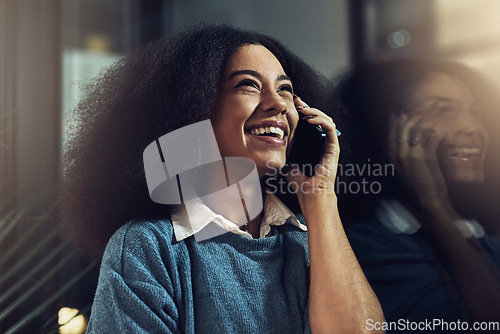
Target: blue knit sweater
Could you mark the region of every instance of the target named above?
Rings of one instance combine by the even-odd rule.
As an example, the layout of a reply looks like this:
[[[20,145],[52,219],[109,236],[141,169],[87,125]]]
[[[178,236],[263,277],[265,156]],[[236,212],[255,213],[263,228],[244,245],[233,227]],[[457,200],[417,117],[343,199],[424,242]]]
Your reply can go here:
[[[309,261],[307,233],[288,223],[278,227],[272,227],[277,230],[268,237],[260,239],[251,239],[232,233],[228,233],[197,243],[193,236],[177,243],[170,221],[130,223],[117,230],[108,244],[102,262],[100,276],[87,333],[310,333],[308,313]]]

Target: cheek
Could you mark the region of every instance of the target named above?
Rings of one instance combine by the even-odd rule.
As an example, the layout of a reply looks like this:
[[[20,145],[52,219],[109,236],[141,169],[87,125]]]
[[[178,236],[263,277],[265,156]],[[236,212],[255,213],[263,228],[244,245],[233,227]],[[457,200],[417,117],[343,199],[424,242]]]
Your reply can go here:
[[[236,133],[236,128],[233,120],[222,112],[217,114],[214,120],[212,120],[212,125],[214,133],[220,149],[223,149],[232,145],[230,144],[235,141]]]
[[[422,117],[421,121],[424,122],[430,122],[434,125],[431,127],[435,130],[439,130],[444,131],[451,133],[453,133],[457,127],[456,124],[456,119],[447,117],[442,115],[428,115],[423,117]]]
[[[299,118],[298,113],[294,108],[294,111],[289,113],[287,118],[290,130],[290,134],[294,135],[293,134],[297,126]]]
[[[218,141],[220,146],[234,146],[236,143],[241,144],[242,139],[243,135],[243,131],[241,127],[236,126],[235,122],[216,122],[213,126],[214,133]]]
[[[214,118],[212,122],[215,131],[220,132],[226,132],[230,133],[241,132],[243,127],[248,119],[251,115],[249,112],[236,103],[230,103],[216,110]]]
[[[490,138],[489,132],[488,131],[485,125],[482,120],[477,120],[477,128],[480,130],[478,130],[483,138],[486,146],[488,145]]]

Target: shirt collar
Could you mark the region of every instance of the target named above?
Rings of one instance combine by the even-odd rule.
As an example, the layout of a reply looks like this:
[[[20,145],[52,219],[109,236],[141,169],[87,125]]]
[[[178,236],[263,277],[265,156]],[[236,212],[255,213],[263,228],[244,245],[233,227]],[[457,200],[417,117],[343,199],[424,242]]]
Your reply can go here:
[[[238,225],[219,214],[215,213],[198,199],[186,203],[173,210],[171,214],[171,220],[173,225],[175,237],[178,242],[199,232],[210,223],[213,222],[225,230],[251,238],[251,234],[240,229]],[[288,222],[306,232],[307,227],[299,221],[297,217],[290,210],[277,196],[269,192],[267,192],[263,210],[263,217],[260,229],[260,238],[266,237],[271,230],[271,226],[276,226],[283,225]],[[192,213],[190,219],[188,216],[186,206],[189,206],[189,212]]]
[[[409,235],[414,234],[422,227],[418,220],[402,203],[395,199],[381,199],[375,208],[375,215],[381,223],[393,233],[396,234],[405,234]],[[458,219],[453,221],[455,225],[465,238],[474,237],[479,238],[484,236],[485,234],[484,228],[475,220]]]

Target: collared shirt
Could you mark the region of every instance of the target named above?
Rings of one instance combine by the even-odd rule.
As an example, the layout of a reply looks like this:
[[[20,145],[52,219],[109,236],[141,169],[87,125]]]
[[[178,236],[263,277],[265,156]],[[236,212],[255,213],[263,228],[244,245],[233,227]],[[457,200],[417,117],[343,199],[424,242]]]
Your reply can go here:
[[[422,227],[418,220],[409,210],[405,208],[403,204],[397,200],[393,199],[381,199],[375,209],[375,214],[381,223],[393,233],[398,234],[406,234],[410,235],[415,233]],[[465,238],[475,237],[480,238],[484,236],[485,234],[484,228],[475,220],[469,220],[461,219],[459,220],[453,220],[455,225]]]
[[[181,206],[176,210],[172,212],[171,216],[175,237],[178,242],[199,232],[211,222],[226,230],[253,239],[252,235],[246,231],[241,230],[237,224],[214,212],[199,200],[193,201]],[[265,200],[262,219],[260,229],[260,239],[268,236],[271,231],[271,226],[277,226],[285,224],[287,221],[305,232],[308,228],[299,221],[283,202],[272,193],[268,192]],[[190,205],[189,212],[195,213],[188,217],[185,205]]]

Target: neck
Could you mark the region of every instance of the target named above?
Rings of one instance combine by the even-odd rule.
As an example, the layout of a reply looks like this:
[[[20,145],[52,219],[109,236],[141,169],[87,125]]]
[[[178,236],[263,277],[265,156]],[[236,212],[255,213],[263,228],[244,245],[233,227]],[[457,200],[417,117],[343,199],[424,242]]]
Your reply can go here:
[[[256,239],[260,237],[260,228],[263,216],[263,210],[261,210],[261,212],[247,224],[240,227],[241,230],[244,230],[251,234],[254,239]],[[261,184],[262,202],[265,203],[266,197],[266,193],[265,180],[263,177],[261,180]],[[246,206],[244,202],[243,203],[246,211]]]

